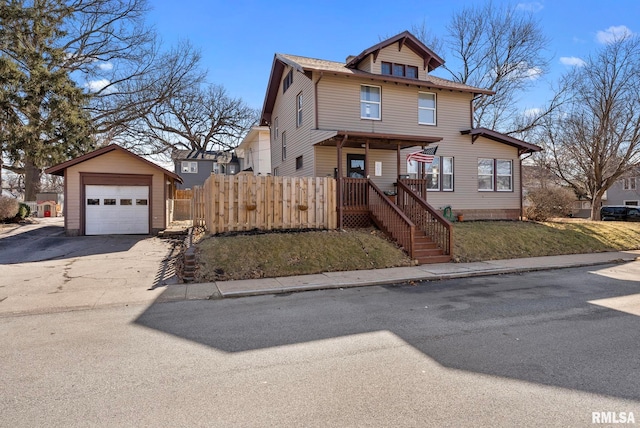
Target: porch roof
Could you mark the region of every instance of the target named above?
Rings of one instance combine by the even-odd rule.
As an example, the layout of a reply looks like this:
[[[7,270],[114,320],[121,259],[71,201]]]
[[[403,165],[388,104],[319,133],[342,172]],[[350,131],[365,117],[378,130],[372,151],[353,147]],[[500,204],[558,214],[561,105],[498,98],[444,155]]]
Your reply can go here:
[[[543,148],[534,144],[529,143],[495,131],[485,128],[476,128],[472,129],[460,131],[462,135],[471,135],[474,142],[480,136],[490,139],[494,141],[512,146],[518,149],[519,154],[531,153],[536,152],[543,151]]]
[[[370,132],[346,131],[336,131],[336,134],[332,137],[316,143],[317,146],[336,146],[342,141],[342,147],[363,147],[368,140],[370,149],[385,150],[397,150],[398,146],[404,148],[426,145],[441,141],[443,137],[394,134],[386,134]]]

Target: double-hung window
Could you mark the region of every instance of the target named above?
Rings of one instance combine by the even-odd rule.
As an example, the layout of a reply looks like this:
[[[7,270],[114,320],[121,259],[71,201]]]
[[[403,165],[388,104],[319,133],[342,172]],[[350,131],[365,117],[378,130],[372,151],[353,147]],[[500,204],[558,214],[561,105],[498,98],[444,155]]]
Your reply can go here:
[[[636,178],[634,177],[630,178],[625,178],[621,181],[623,181],[623,190],[636,190]]]
[[[418,114],[419,124],[432,125],[436,125],[436,93],[420,92],[418,94]]]
[[[296,126],[299,127],[302,125],[303,117],[303,113],[302,109],[303,103],[303,96],[301,91],[297,96],[296,99]]]
[[[283,161],[286,160],[287,152],[287,148],[286,131],[283,131],[282,134],[282,159]]]
[[[489,159],[480,158],[478,161],[478,191],[494,191],[494,159]]]
[[[496,183],[497,191],[513,191],[513,175],[512,160],[502,160],[498,159],[496,162]]]
[[[197,162],[183,161],[181,163],[181,169],[182,173],[197,173],[198,171],[198,164]]]
[[[453,176],[454,172],[453,165],[453,157],[442,157],[442,166],[441,170],[442,180],[441,178],[442,186],[442,191],[453,191],[454,189],[453,184],[454,186]]]
[[[361,85],[360,95],[361,115],[361,119],[381,120],[381,87],[377,86]]]
[[[513,190],[513,160],[493,159],[478,158],[478,191],[496,191],[505,192]]]
[[[273,124],[274,132],[274,141],[277,141],[279,138],[279,132],[278,119],[277,116],[274,120]]]

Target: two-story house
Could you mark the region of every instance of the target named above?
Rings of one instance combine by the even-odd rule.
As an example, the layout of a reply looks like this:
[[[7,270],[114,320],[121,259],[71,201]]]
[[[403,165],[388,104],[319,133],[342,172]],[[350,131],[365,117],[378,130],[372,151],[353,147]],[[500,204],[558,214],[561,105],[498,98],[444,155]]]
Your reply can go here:
[[[188,150],[173,150],[172,157],[176,174],[184,181],[178,185],[178,189],[189,189],[196,185],[202,186],[206,179],[212,174],[217,174],[236,175],[240,170],[239,161],[235,153],[222,151]]]
[[[235,151],[240,161],[242,171],[246,171],[253,172],[254,175],[266,175],[271,174],[270,137],[270,129],[266,126],[253,126],[244,138],[240,145],[236,147]]]
[[[494,92],[435,77],[431,72],[444,64],[443,60],[409,32],[403,32],[340,62],[330,61],[286,54],[275,54],[261,116],[261,125],[269,127],[271,136],[271,166],[273,175],[294,176],[335,176],[338,180],[338,221],[340,226],[356,226],[370,218],[379,223],[373,211],[381,204],[375,194],[399,192],[397,203],[408,217],[407,185],[441,213],[464,214],[465,219],[519,219],[522,209],[521,156],[542,148],[491,130],[473,127],[473,101],[475,96]],[[435,145],[438,149],[431,163],[407,161],[407,155]]]
[[[617,205],[640,206],[640,167],[623,178],[615,182],[607,191],[607,196],[606,205]]]

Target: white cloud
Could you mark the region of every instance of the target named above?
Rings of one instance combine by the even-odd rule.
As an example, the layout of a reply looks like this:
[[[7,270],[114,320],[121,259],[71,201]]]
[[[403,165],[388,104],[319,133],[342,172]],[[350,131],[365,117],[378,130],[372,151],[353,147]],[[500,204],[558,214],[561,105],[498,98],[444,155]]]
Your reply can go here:
[[[113,68],[113,64],[109,62],[104,62],[98,65],[98,66],[101,70],[106,71],[112,70]]]
[[[517,4],[516,9],[534,13],[540,12],[544,7],[543,3],[537,2],[529,2],[527,3],[521,3]]]
[[[632,36],[633,32],[629,28],[624,25],[618,26],[612,26],[607,29],[603,31],[598,31],[596,35],[596,39],[599,43],[604,44],[608,44],[618,40],[626,38]]]
[[[581,67],[585,65],[586,65],[585,61],[580,58],[576,57],[560,57],[560,61],[563,65]]]
[[[106,87],[111,83],[109,80],[105,79],[101,79],[99,80],[93,80],[86,83],[83,85],[91,92],[98,92],[105,88]]]
[[[537,116],[541,114],[542,113],[542,109],[538,108],[531,108],[524,110],[524,112],[523,113],[525,117],[532,118]]]
[[[542,74],[542,69],[538,67],[527,67],[526,64],[521,64],[516,72],[520,77],[523,77],[531,80],[535,80],[539,78]]]

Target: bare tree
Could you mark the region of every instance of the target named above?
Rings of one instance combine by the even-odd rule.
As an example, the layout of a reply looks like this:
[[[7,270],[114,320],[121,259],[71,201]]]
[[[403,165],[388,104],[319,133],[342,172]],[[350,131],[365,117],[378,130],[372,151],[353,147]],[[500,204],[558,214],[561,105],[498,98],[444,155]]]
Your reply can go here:
[[[230,97],[221,85],[210,85],[206,87],[192,87],[180,92],[156,105],[133,126],[129,127],[128,140],[142,141],[154,153],[160,153],[175,149],[226,150],[236,147],[246,133],[257,121],[259,112],[248,106],[239,98]]]
[[[532,13],[518,10],[516,6],[498,6],[491,2],[476,6],[468,6],[453,15],[446,28],[446,34],[443,43],[426,29],[424,23],[420,26],[414,26],[413,31],[426,45],[443,46],[443,57],[451,63],[443,66],[453,80],[465,84],[494,91],[495,95],[480,95],[474,99],[474,126],[499,130],[508,134],[521,132],[535,126],[544,115],[557,106],[558,100],[551,102],[548,108],[542,109],[536,114],[523,117],[518,110],[517,103],[523,93],[534,86],[537,80],[546,73],[549,62],[545,50],[549,42]]]
[[[578,195],[584,195],[591,200],[591,219],[600,219],[599,210],[604,192],[617,180],[638,166],[640,162],[640,37],[627,34],[606,45],[587,60],[585,65],[565,76],[565,89],[571,97],[567,108],[546,121],[545,132],[539,137],[551,153],[551,165],[556,175],[573,188]]]
[[[33,198],[39,189],[42,169],[92,149],[95,145],[116,141],[131,123],[150,113],[154,106],[175,93],[201,81],[204,75],[198,69],[199,53],[186,43],[169,52],[161,52],[154,32],[143,22],[148,9],[146,0],[10,0],[0,5],[0,106],[5,114],[0,118],[0,151],[9,162],[3,167],[25,175],[26,198]]]

